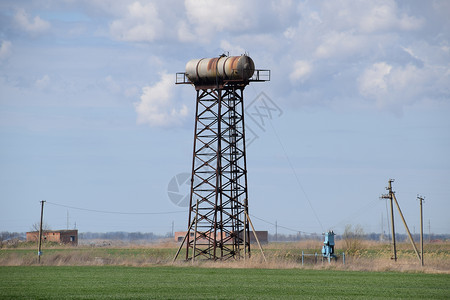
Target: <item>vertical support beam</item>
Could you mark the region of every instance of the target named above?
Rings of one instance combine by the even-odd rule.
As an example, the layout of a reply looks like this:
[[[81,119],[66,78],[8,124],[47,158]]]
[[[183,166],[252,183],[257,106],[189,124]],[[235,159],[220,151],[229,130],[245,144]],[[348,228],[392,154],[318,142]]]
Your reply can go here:
[[[191,184],[190,199],[190,203],[188,215],[188,230],[186,235],[179,249],[177,254],[174,259],[174,261],[177,257],[186,240],[186,251],[185,260],[188,260],[189,256],[190,242],[190,231],[194,223],[192,219],[192,210],[194,182],[195,178],[194,172],[195,168],[195,152],[197,145],[197,140],[198,114],[200,102],[199,103],[200,96],[200,92],[201,91],[197,90],[196,105],[196,110],[194,126],[194,133],[193,154],[191,174]]]
[[[385,195],[381,197],[388,198],[390,201],[390,206],[392,233],[391,232],[392,236],[393,253],[393,257],[394,261],[397,261],[396,241],[395,233],[394,216],[393,201],[392,182],[395,180],[391,179],[390,179],[388,183],[388,187],[386,188],[389,192],[389,194],[387,196]]]
[[[278,233],[277,235],[278,232],[277,228],[278,230],[277,219],[275,222],[275,240],[277,243],[278,239]]]
[[[223,201],[222,196],[222,161],[221,157],[222,151],[222,98],[223,94],[221,89],[217,89],[217,132],[216,153],[215,186],[215,192],[213,220],[212,219],[213,225],[212,237],[213,249],[212,258],[215,259],[217,258],[217,238],[220,233],[220,245],[221,253],[220,257],[224,256],[223,255],[223,247],[222,226],[221,226],[223,218],[222,209],[223,206],[222,201]]]
[[[198,237],[197,238],[197,233],[198,215],[198,204],[199,202],[197,198],[196,211],[194,223],[195,224],[194,235],[193,252],[192,259],[192,263],[194,263],[196,254],[196,244]],[[190,232],[187,233],[190,235]]]
[[[42,244],[43,226],[43,213],[45,200],[42,200],[41,203],[40,224],[39,234],[38,249],[38,263],[40,263],[40,259],[42,254],[41,248]]]
[[[174,237],[174,221],[172,221],[172,228],[171,233],[171,237]]]
[[[392,230],[391,234],[392,236],[393,254],[393,258],[396,262],[397,260],[396,243],[395,231],[394,218],[393,204],[393,200],[394,199],[390,198],[390,203],[391,221]]]
[[[422,203],[424,202],[424,198],[420,196],[418,196],[418,199],[420,203],[420,240],[421,248],[420,246],[421,252],[420,250],[421,254],[420,256],[421,258],[421,265],[424,266],[424,256],[423,237],[423,207]]]

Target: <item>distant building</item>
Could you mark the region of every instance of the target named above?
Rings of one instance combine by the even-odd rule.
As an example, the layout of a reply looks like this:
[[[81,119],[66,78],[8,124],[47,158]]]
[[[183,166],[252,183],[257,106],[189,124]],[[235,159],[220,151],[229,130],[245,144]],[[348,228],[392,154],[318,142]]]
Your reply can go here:
[[[263,244],[267,244],[268,242],[268,231],[256,231],[256,234],[260,243]],[[175,232],[174,234],[174,238],[176,242],[182,242],[187,232],[185,231],[181,231],[179,232]],[[250,230],[250,243],[256,243],[255,237],[252,230],[251,232]],[[190,233],[190,237],[192,237],[194,236],[194,232],[192,230]]]
[[[45,231],[43,231],[42,237],[43,241],[47,241],[56,242],[62,244],[66,244],[76,246],[78,245],[78,230],[57,230],[55,231],[49,230]],[[26,237],[27,241],[32,241],[37,242],[39,239],[39,231],[34,231],[32,232],[28,232],[26,233]]]

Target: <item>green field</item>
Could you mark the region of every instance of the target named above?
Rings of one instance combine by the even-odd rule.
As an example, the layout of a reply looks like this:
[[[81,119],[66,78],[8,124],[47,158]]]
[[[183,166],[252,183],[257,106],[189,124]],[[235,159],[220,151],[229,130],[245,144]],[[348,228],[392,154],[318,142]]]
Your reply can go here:
[[[219,268],[181,267],[175,266],[151,267],[99,266],[14,266],[10,267],[0,267],[0,299],[26,298],[31,299],[150,299],[154,298],[173,299],[288,299],[297,298],[320,299],[334,298],[381,299],[389,298],[404,299],[448,299],[450,294],[450,274],[405,273],[393,272],[366,272],[300,269],[241,269]]]

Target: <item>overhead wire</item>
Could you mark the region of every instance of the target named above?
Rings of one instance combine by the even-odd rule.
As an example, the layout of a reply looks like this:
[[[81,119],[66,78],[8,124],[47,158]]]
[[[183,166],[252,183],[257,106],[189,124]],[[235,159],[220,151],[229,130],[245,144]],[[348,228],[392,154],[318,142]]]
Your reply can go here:
[[[277,139],[277,140],[281,147],[288,163],[293,173],[297,183],[304,196],[308,203],[314,215],[322,230],[324,232],[324,228],[308,196],[302,184],[301,183],[299,176],[297,174],[293,165],[281,140],[270,119],[269,118],[269,122],[272,129]]]
[[[287,153],[286,149],[272,123],[270,118],[268,118],[270,125],[283,151],[285,157],[290,167],[298,185],[308,203],[309,206],[314,215],[323,232],[324,228],[317,214],[305,189],[302,184],[298,175]],[[378,201],[374,200],[375,201],[370,202],[366,205],[362,207],[352,214],[345,218],[334,226],[331,227],[337,226],[354,216],[359,215],[362,211],[366,210],[370,207],[374,206],[374,204]],[[303,232],[300,231],[278,225],[278,227],[284,228],[293,231]],[[265,220],[261,220],[267,223],[275,226],[276,225]],[[259,219],[258,217],[254,216],[255,218]]]
[[[305,232],[305,231],[294,229],[288,227],[273,223],[269,221],[256,216],[252,214],[249,215],[256,219],[257,219],[268,224],[278,227],[295,232],[300,233],[311,235],[316,234],[316,233]]]
[[[132,215],[163,215],[181,213],[186,212],[184,211],[177,211],[157,212],[122,212],[112,211],[98,210],[83,208],[65,205],[52,202],[46,201],[46,204],[49,204],[62,207],[78,210],[99,213],[111,214]]]
[[[378,199],[374,199],[358,209],[346,217],[344,218],[333,226],[330,228],[334,228],[344,224],[345,223],[349,220],[351,220],[362,213],[368,211],[368,209],[376,205],[379,200]]]
[[[186,211],[179,211],[157,212],[125,212],[111,211],[99,210],[77,207],[72,206],[51,202],[46,200],[46,204],[67,208],[83,211],[85,211],[97,213],[116,214],[127,215],[159,215],[168,214],[183,213]],[[252,217],[268,224],[291,231],[299,233],[307,234],[312,235],[316,233],[305,232],[305,231],[295,229],[281,225],[273,223],[269,221],[251,214],[249,215],[252,216]]]

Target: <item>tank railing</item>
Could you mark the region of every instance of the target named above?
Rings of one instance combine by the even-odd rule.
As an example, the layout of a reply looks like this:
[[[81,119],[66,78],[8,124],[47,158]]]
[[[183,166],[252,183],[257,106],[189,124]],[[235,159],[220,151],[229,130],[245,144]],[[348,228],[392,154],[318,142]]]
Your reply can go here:
[[[187,77],[185,72],[177,72],[176,75],[176,84],[192,84],[192,82]]]
[[[270,81],[270,70],[260,69],[256,69],[255,68],[253,76],[248,80],[254,82]]]
[[[252,77],[248,79],[247,83],[248,82],[259,82],[270,81],[270,70],[260,69],[255,69]],[[187,76],[185,72],[177,72],[176,75],[176,84],[196,84],[192,82],[191,82]],[[230,79],[226,79],[222,81],[225,82],[246,82],[240,79],[228,80]],[[217,77],[216,80],[217,82]]]

